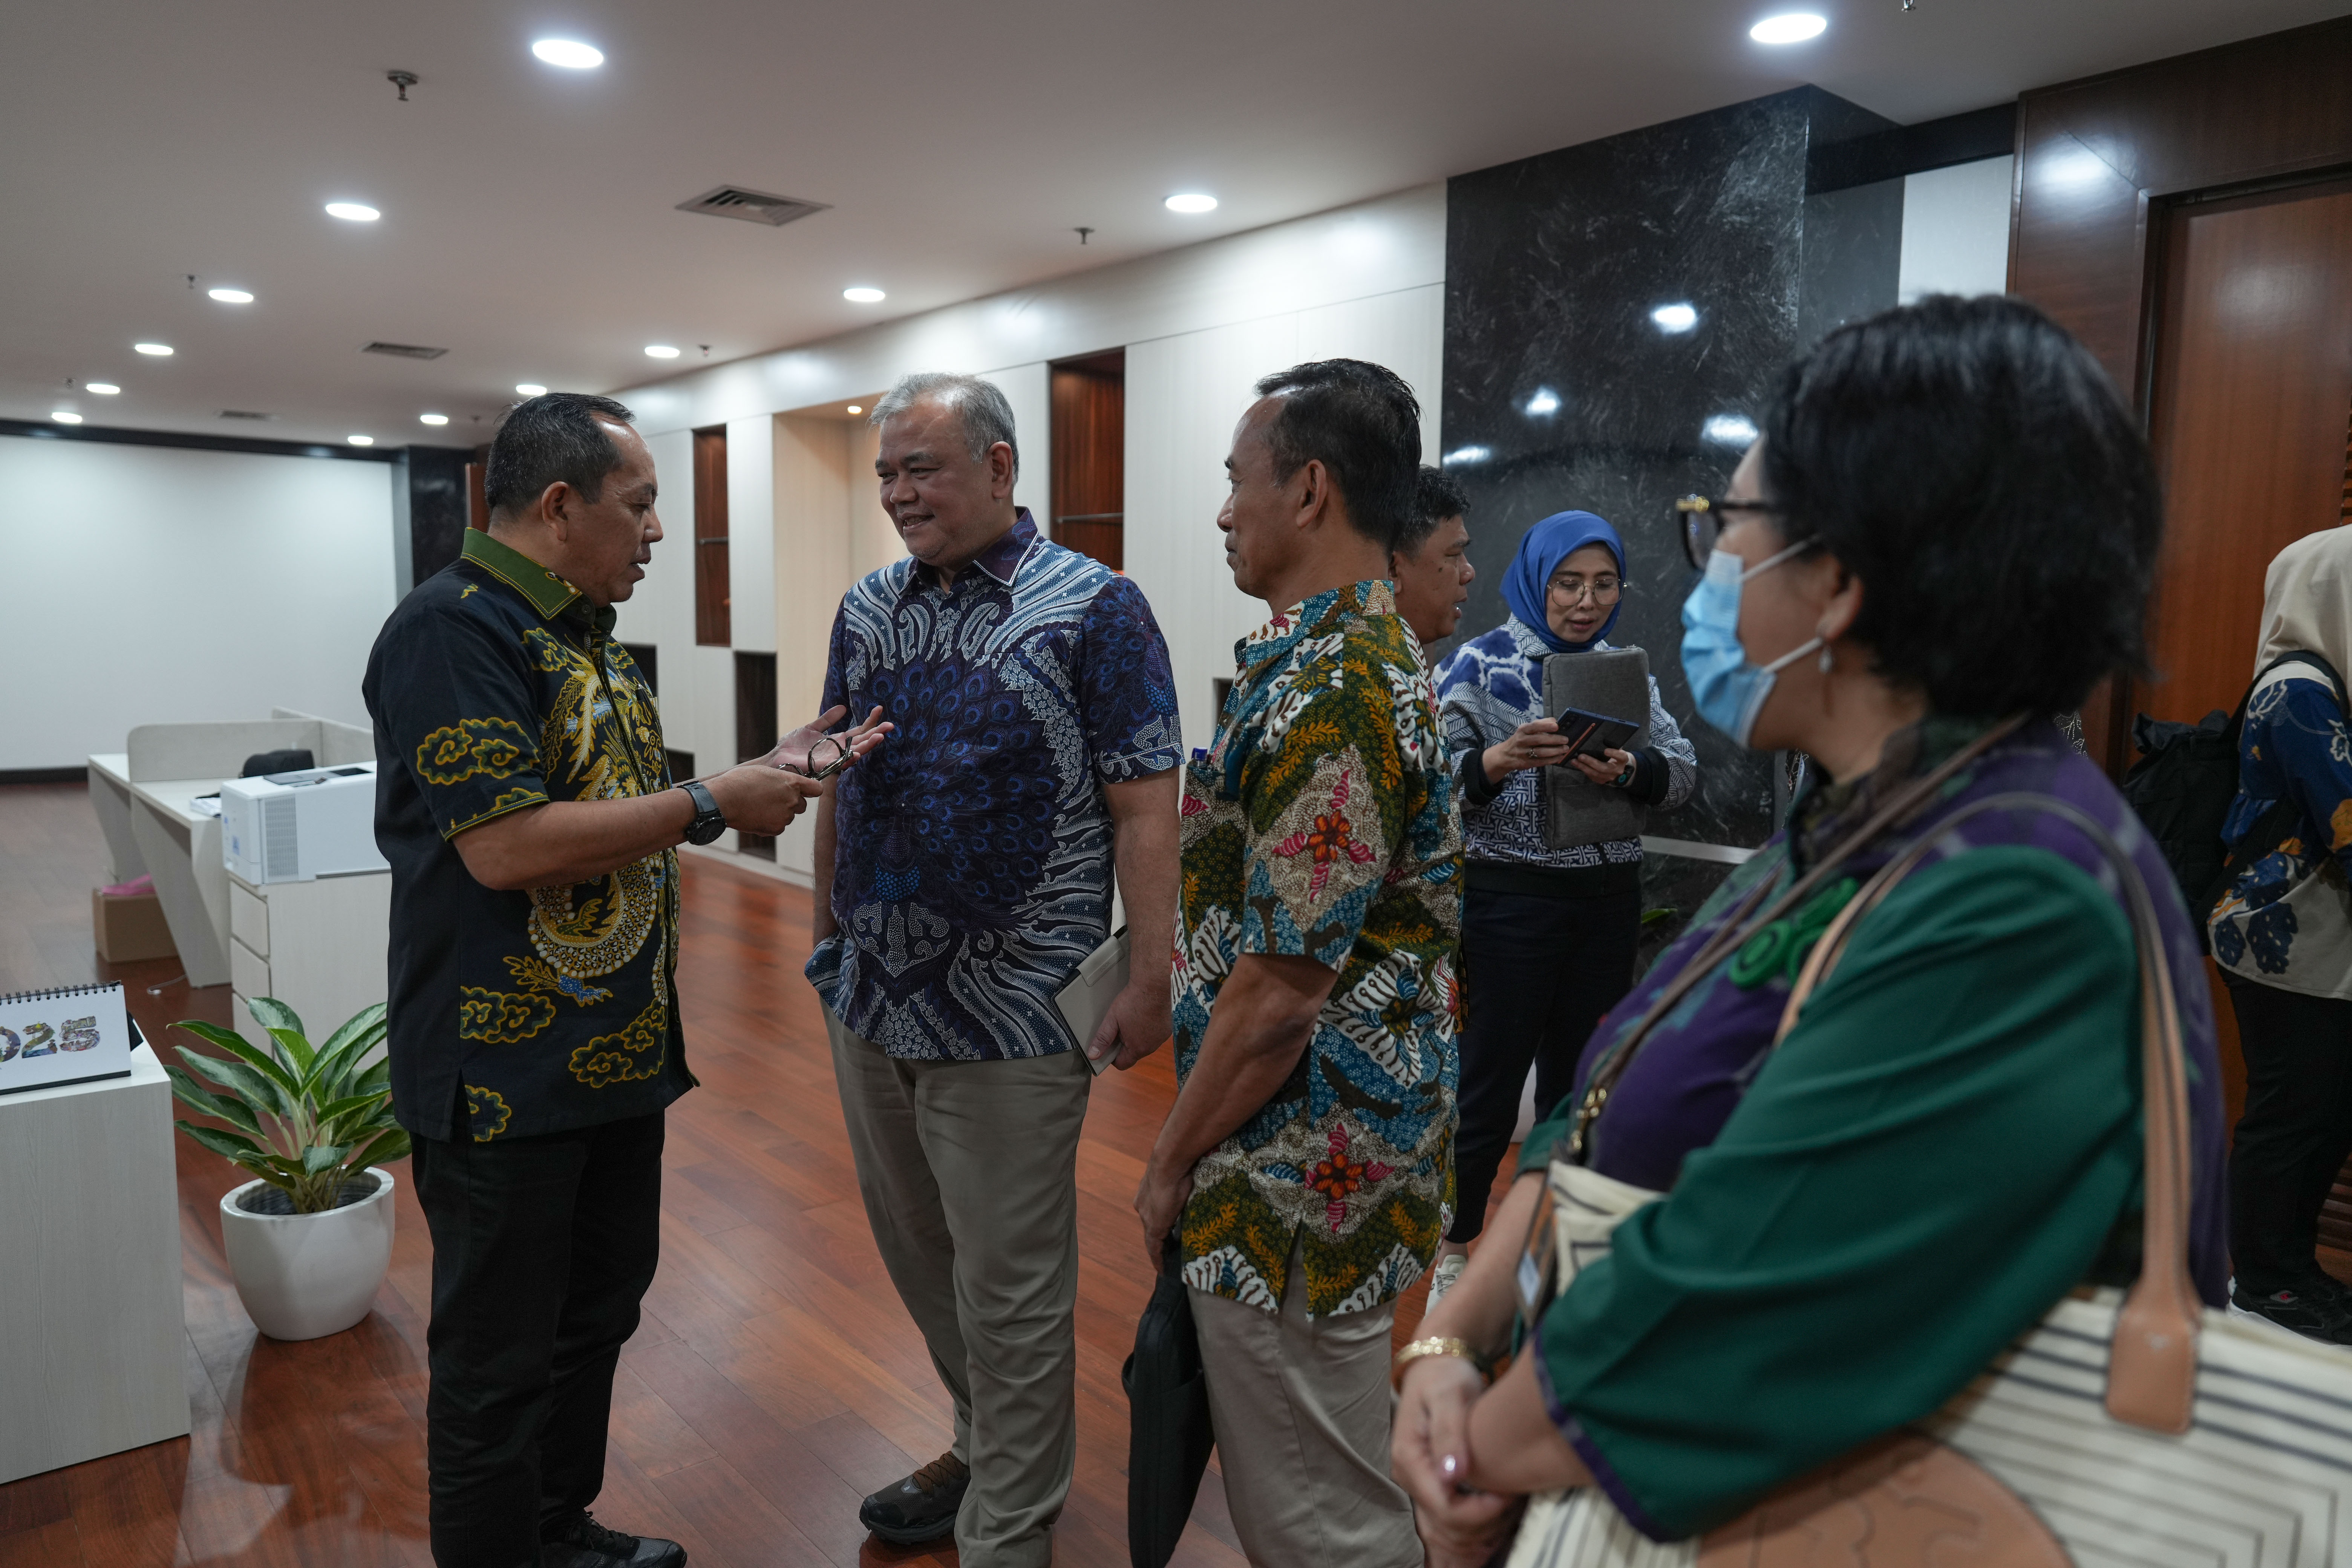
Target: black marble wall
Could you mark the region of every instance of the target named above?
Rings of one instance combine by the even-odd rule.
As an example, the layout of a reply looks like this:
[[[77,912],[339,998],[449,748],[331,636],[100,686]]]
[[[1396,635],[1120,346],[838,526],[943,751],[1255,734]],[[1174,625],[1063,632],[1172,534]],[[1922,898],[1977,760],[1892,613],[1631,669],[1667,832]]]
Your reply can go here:
[[[402,596],[458,557],[467,522],[468,500],[464,469],[473,457],[472,449],[410,446],[396,458],[394,477],[395,549],[398,590]]]
[[[1461,176],[1449,181],[1442,451],[1468,495],[1476,579],[1464,626],[1474,636],[1504,618],[1501,577],[1528,526],[1556,510],[1587,509],[1612,521],[1628,543],[1628,602],[1611,641],[1646,648],[1667,706],[1699,751],[1700,788],[1688,806],[1651,816],[1650,834],[1733,847],[1759,844],[1773,826],[1772,759],[1742,751],[1695,716],[1677,658],[1680,606],[1696,575],[1685,559],[1671,503],[1684,493],[1721,493],[1781,367],[1833,326],[1895,303],[1902,181],[1808,196],[1808,150],[1887,128],[1892,123],[1818,89],[1804,88]],[[1719,864],[1652,857],[1651,899],[1687,909],[1724,871]]]

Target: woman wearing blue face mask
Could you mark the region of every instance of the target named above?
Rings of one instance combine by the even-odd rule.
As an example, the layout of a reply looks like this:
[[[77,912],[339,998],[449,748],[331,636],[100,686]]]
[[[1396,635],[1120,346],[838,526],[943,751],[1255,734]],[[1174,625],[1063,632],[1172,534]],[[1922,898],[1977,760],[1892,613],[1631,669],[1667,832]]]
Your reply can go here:
[[[1543,702],[1546,662],[1605,652],[1623,605],[1625,565],[1622,540],[1604,519],[1576,510],[1545,518],[1528,531],[1504,579],[1507,620],[1447,656],[1435,672],[1443,721],[1458,759],[1466,864],[1462,965],[1466,1019],[1461,1040],[1456,1210],[1433,1269],[1432,1300],[1440,1299],[1466,1263],[1468,1244],[1480,1235],[1498,1163],[1509,1144],[1531,1064],[1539,1104],[1549,1107],[1568,1090],[1579,1054],[1598,1020],[1630,987],[1640,932],[1639,831],[1586,842],[1558,843],[1543,770],[1564,762],[1595,786],[1622,792],[1633,805],[1671,808],[1686,800],[1696,783],[1696,754],[1648,682],[1648,743],[1574,759]]]
[[[2188,1282],[2209,1306],[2224,1301],[2223,1120],[2208,988],[2197,938],[2162,858],[2111,783],[2040,715],[2074,710],[2100,679],[2143,664],[2142,612],[2160,535],[2157,479],[2138,427],[2090,354],[2030,305],[1937,297],[1839,330],[1789,372],[1724,497],[1681,511],[1701,581],[1685,605],[1682,658],[1701,717],[1750,748],[1802,750],[1820,768],[1782,829],[1729,879],[1595,1034],[1575,1089],[1531,1136],[1496,1234],[1528,1237],[1546,1191],[1605,1197],[1596,1237],[1548,1255],[1484,1247],[1401,1355],[1393,1467],[1415,1500],[1433,1566],[1474,1568],[1509,1535],[1525,1494],[1594,1487],[1535,1516],[1543,1531],[1580,1507],[1657,1541],[1704,1535],[1784,1483],[1937,1409],[2078,1284],[2131,1282],[2141,1259],[2141,982],[2132,907],[2171,986],[2188,1070]],[[1792,1008],[1799,974],[1827,926],[1877,872],[1913,854],[1907,872],[1853,922],[1837,967]],[[1486,1388],[1477,1361],[1512,1348],[1521,1274],[1540,1287],[1508,1373]],[[2114,845],[2149,891],[2143,902],[2107,858]]]

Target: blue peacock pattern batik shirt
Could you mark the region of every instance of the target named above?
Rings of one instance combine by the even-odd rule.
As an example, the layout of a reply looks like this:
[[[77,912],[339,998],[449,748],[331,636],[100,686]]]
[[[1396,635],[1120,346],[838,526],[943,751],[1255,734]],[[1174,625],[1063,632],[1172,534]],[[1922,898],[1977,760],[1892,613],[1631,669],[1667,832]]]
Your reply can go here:
[[[1025,509],[1012,530],[943,587],[932,571],[908,558],[866,576],[845,595],[833,631],[823,701],[861,720],[876,706],[897,726],[889,741],[840,777],[835,802],[836,850],[830,898],[841,931],[814,949],[805,973],[843,1024],[898,1059],[980,1060],[1046,1056],[1078,1047],[1054,998],[1109,931],[1113,838],[1105,787],[1173,769],[1181,761],[1181,732],[1167,645],[1139,589],[1108,567],[1041,537]]]

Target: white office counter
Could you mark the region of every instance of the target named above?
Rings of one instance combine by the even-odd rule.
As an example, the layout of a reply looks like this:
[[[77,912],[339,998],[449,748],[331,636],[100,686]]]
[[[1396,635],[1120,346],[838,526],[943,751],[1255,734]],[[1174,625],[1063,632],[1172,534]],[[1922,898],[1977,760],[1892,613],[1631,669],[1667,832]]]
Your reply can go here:
[[[0,1483],[186,1434],[192,1428],[184,1371],[186,1342],[169,1082],[150,1047],[131,1052],[131,1076],[0,1097],[0,1321],[7,1342],[0,1355]]]

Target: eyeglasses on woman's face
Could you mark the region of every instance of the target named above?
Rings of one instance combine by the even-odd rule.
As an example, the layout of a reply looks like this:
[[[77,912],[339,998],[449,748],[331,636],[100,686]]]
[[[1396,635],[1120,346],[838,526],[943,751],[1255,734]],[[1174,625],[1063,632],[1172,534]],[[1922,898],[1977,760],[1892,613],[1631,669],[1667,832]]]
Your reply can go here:
[[[1577,573],[1563,573],[1549,580],[1548,590],[1552,603],[1563,605],[1572,605],[1588,598],[1596,605],[1606,606],[1617,603],[1622,595],[1623,584],[1614,574],[1601,573],[1589,579]]]
[[[1680,532],[1687,558],[1695,567],[1705,571],[1723,532],[1742,513],[1780,515],[1782,508],[1759,500],[1709,497],[1693,494],[1679,498],[1674,504]]]

